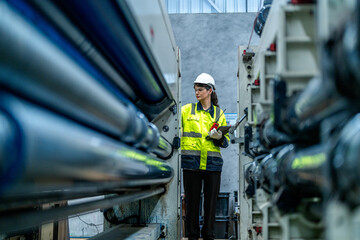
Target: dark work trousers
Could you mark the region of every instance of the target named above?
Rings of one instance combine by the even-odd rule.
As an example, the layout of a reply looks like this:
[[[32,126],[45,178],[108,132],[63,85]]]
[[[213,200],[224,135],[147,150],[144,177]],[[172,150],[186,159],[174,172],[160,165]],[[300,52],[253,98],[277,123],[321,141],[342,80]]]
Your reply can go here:
[[[202,182],[204,182],[204,186],[203,190],[204,194],[204,221],[201,233],[204,240],[210,239],[214,239],[214,232],[215,218],[217,197],[219,193],[220,188],[221,172],[217,171],[191,170],[183,169],[183,180],[185,193],[186,207],[186,226],[188,233],[188,239],[197,239],[200,237],[199,218],[199,212],[200,198],[202,186]]]

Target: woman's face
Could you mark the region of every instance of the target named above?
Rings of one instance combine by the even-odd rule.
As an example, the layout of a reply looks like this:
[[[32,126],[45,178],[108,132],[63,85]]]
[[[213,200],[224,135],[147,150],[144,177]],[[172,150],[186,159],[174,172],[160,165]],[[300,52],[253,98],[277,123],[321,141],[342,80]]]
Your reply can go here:
[[[211,97],[212,90],[211,87],[208,91],[205,87],[202,86],[196,85],[194,86],[195,94],[195,95],[198,101],[202,101],[203,100]]]

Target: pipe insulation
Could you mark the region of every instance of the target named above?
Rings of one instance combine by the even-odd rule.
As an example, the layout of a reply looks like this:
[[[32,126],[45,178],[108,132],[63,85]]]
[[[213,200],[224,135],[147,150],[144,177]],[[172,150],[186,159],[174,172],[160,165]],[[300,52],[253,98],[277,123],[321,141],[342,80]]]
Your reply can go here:
[[[76,123],[44,109],[6,93],[0,93],[0,119],[1,123],[0,128],[0,168],[0,207],[9,206],[10,202],[27,200],[32,198],[60,196],[67,195],[71,196],[73,192],[86,194],[107,191],[114,191],[118,188],[149,186],[168,183],[174,175],[173,169],[165,162],[161,160]]]
[[[95,42],[123,74],[128,77],[130,84],[134,85],[144,100],[150,103],[159,103],[167,97],[172,99],[171,93],[166,84],[162,84],[164,80],[161,72],[157,71],[158,67],[156,62],[150,60],[153,58],[143,37],[137,30],[139,29],[127,7],[125,1],[115,2],[117,1],[102,1],[92,0],[84,1],[73,0],[69,1],[54,1],[72,20],[76,24]]]
[[[90,75],[71,58],[67,55],[8,5],[3,0],[0,4],[0,36],[0,85],[7,89],[18,92],[38,103],[90,127],[119,139],[129,144],[149,151],[164,154],[158,157],[167,158],[172,155],[172,147],[170,143],[161,137],[156,127],[149,123],[146,117],[131,104],[124,104],[113,95],[108,92],[106,88]]]

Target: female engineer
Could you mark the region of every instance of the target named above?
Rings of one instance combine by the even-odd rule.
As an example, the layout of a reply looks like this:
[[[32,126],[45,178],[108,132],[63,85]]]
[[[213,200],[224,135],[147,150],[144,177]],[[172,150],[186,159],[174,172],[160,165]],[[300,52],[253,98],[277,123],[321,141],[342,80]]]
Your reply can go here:
[[[204,222],[201,232],[204,240],[210,239],[214,239],[214,231],[216,207],[216,203],[220,188],[220,183],[223,160],[220,152],[220,148],[227,148],[229,139],[228,134],[223,135],[223,133],[215,128],[216,122],[219,126],[226,126],[226,120],[224,115],[218,104],[218,99],[215,90],[215,82],[212,76],[206,73],[201,73],[194,82],[195,95],[198,101],[197,103],[190,103],[181,108],[182,120],[181,157],[181,166],[183,169],[183,180],[185,193],[186,213],[186,226],[188,234],[188,239],[197,239],[200,237],[199,218],[199,210],[201,191],[203,186],[204,200]]]

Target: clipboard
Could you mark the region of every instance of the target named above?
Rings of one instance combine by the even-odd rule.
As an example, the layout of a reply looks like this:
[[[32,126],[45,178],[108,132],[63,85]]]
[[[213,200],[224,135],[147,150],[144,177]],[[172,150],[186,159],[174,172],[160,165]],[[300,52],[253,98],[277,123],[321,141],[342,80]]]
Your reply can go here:
[[[224,135],[228,133],[230,128],[232,127],[230,126],[220,126],[220,128],[219,126],[217,130],[220,130],[222,133]]]

